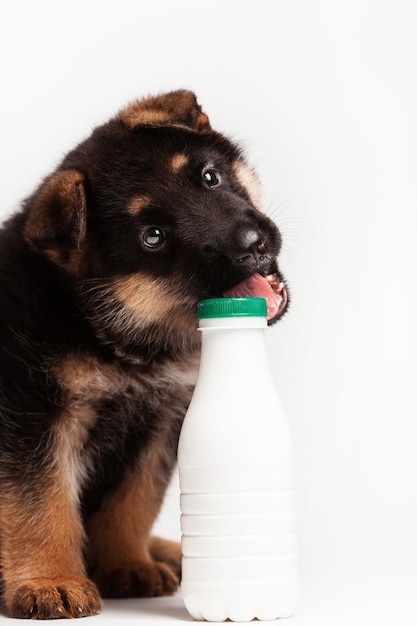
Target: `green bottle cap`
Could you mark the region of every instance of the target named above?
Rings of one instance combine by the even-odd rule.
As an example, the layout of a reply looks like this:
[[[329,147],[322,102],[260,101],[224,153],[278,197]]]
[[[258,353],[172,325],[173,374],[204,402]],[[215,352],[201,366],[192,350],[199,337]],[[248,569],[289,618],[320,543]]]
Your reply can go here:
[[[267,317],[267,306],[265,298],[251,297],[232,297],[228,298],[216,298],[203,300],[198,303],[198,319],[228,318],[233,317]]]

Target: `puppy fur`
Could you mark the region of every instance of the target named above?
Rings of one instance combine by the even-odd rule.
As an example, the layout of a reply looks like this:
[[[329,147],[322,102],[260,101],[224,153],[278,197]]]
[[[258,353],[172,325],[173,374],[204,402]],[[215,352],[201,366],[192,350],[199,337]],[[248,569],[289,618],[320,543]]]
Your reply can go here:
[[[167,595],[176,590],[180,575],[180,550],[177,544],[150,536],[174,467],[179,430],[195,383],[199,357],[196,308],[200,298],[217,297],[255,272],[282,277],[275,261],[282,242],[277,228],[260,210],[259,184],[238,147],[214,130],[191,92],[181,90],[134,102],[71,151],[0,231],[0,512],[0,562],[5,610],[13,617],[42,619],[94,615],[101,609],[101,596],[114,597]],[[253,264],[245,255],[248,237],[255,231],[262,241],[262,254]]]

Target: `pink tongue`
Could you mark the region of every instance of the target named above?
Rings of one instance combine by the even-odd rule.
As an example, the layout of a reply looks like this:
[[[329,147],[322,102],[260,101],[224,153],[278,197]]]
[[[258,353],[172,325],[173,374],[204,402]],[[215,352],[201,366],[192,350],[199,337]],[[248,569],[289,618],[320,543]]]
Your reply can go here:
[[[267,279],[257,273],[255,273],[247,279],[224,293],[224,297],[260,297],[265,299],[267,303],[268,315],[268,320],[272,319],[278,312],[280,303],[277,297],[273,291],[270,284]]]

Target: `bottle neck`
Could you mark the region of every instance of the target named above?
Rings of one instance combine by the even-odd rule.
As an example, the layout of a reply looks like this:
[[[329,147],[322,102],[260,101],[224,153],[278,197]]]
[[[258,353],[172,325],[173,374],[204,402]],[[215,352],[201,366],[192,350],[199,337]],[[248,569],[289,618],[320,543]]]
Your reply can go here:
[[[266,320],[262,318],[223,318],[212,320],[200,320],[200,327],[202,338],[201,361],[199,378],[207,376],[211,379],[223,379],[225,384],[233,378],[241,382],[250,380],[255,375],[261,374],[265,375],[269,370],[265,339]]]
[[[266,318],[260,317],[225,317],[221,318],[203,319],[199,320],[199,330],[204,330],[209,329],[213,330],[236,329],[251,329],[258,328],[263,329],[267,328],[267,322]]]

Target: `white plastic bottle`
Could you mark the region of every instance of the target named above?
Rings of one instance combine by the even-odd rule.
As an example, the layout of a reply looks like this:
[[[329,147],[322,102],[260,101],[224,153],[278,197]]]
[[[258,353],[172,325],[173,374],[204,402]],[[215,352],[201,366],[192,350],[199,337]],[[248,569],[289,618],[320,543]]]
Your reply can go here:
[[[222,298],[199,303],[199,327],[202,332],[201,364],[197,383],[180,435],[178,457],[181,495],[182,565],[181,591],[188,611],[195,619],[213,621],[231,621],[270,620],[290,616],[294,610],[298,589],[295,501],[294,455],[290,428],[275,388],[268,362],[265,342],[266,304],[262,298]]]

